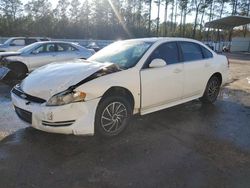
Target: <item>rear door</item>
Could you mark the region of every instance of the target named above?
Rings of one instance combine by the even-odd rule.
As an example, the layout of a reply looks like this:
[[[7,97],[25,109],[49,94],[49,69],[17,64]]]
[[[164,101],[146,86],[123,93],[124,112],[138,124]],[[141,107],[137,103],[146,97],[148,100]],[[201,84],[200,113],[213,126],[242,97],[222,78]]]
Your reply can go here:
[[[60,61],[70,60],[71,59],[78,58],[80,57],[79,52],[79,50],[70,44],[64,43],[57,43],[57,49],[58,51],[57,56],[57,60]]]
[[[188,98],[200,95],[203,93],[205,86],[210,74],[211,61],[209,59],[205,58],[203,53],[202,46],[196,43],[183,41],[184,42],[178,42],[180,50],[181,50],[182,54],[182,60],[184,63],[184,79],[183,94],[183,98]]]

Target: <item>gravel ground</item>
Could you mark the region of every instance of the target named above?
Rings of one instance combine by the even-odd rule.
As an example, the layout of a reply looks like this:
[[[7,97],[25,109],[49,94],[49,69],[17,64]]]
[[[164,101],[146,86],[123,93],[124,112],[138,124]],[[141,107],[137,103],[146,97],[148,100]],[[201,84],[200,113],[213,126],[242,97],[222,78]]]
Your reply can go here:
[[[250,78],[250,65],[249,54],[235,55],[230,54],[230,83],[223,88],[220,94],[219,99],[214,105],[203,105],[198,101],[194,101],[144,116],[135,117],[126,131],[118,137],[104,140],[97,137],[91,137],[51,134],[35,130],[27,126],[17,118],[12,108],[9,96],[10,87],[0,84],[0,188],[54,187],[66,188],[117,187],[172,187],[208,188],[237,187],[249,188],[250,182]]]

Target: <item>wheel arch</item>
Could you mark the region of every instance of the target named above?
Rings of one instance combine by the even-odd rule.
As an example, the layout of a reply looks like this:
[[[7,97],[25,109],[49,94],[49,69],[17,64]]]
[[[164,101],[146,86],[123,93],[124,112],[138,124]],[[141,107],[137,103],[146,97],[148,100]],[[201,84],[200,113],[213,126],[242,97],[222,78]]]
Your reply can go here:
[[[24,63],[20,61],[11,61],[13,62],[9,62],[7,66],[7,67],[11,69],[12,67],[16,66],[24,68],[25,71],[28,72],[28,66]]]
[[[129,90],[126,88],[119,86],[113,86],[109,88],[103,95],[99,103],[104,99],[110,96],[119,96],[126,97],[127,100],[128,98],[128,100],[131,105],[133,111],[135,103],[134,97],[130,90]]]
[[[22,73],[26,73],[26,75],[29,71],[28,68],[26,64],[20,61],[12,61],[8,63],[6,67],[10,69],[12,71],[17,75],[20,75]],[[22,71],[24,72],[19,72]]]
[[[213,74],[209,79],[213,78],[211,77],[215,77],[219,78],[220,84],[221,86],[222,82],[222,74],[219,72],[217,72]]]

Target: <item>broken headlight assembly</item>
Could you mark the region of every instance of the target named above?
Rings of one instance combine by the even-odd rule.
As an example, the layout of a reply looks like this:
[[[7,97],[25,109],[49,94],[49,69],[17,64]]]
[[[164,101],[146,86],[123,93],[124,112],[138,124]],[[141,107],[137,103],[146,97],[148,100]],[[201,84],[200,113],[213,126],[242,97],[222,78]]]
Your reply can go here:
[[[53,96],[47,101],[46,106],[58,106],[67,104],[71,103],[84,101],[85,97],[86,97],[86,93],[79,91],[66,90],[66,91],[61,92]]]

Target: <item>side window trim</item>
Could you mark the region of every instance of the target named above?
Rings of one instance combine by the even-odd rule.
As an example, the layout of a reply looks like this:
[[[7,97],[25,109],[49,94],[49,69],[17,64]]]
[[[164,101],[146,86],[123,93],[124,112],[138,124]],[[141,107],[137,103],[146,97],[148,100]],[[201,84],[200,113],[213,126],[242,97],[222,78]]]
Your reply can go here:
[[[184,63],[183,53],[181,48],[180,43],[182,41],[177,41],[176,44],[177,42],[178,51],[179,61],[180,63]]]

